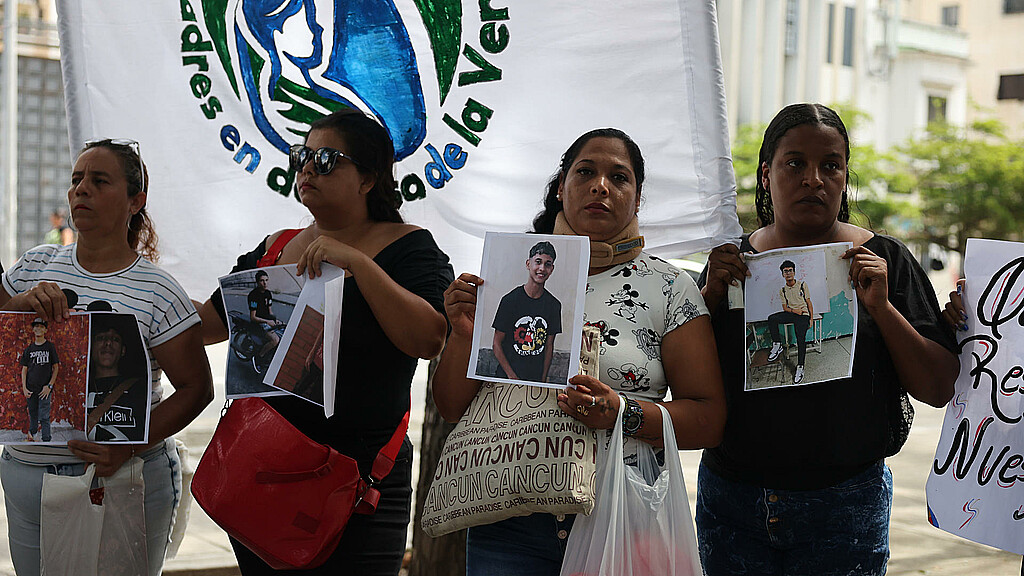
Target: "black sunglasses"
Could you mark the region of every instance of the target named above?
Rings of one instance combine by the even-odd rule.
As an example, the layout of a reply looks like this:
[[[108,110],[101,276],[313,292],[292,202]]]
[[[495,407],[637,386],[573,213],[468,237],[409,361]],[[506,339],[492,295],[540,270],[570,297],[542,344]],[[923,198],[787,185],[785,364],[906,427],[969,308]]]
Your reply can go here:
[[[326,147],[322,147],[314,151],[310,148],[302,144],[297,144],[290,147],[289,152],[289,164],[292,171],[300,172],[307,163],[312,160],[314,169],[318,175],[327,175],[333,170],[339,157],[344,158],[348,160],[357,166],[361,166],[356,160],[349,156],[338,150]]]

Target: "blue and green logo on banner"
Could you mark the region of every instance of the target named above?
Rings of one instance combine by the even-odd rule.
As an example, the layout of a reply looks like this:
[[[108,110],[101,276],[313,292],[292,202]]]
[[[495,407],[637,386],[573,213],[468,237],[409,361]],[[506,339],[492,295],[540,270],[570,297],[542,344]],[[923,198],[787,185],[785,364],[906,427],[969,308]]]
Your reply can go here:
[[[255,172],[268,145],[286,156],[289,145],[304,139],[311,122],[341,108],[357,108],[370,111],[391,134],[398,161],[407,158],[423,146],[432,159],[424,165],[422,178],[414,173],[402,177],[402,192],[407,200],[426,197],[427,185],[439,190],[469,158],[461,143],[447,143],[440,152],[431,144],[423,145],[428,135],[426,109],[417,58],[405,24],[393,0],[197,0],[202,13],[198,15],[189,0],[181,0],[181,15],[184,26],[181,36],[182,64],[191,71],[190,88],[206,118],[213,121],[223,110],[222,98],[232,98],[245,104],[260,135],[246,139],[235,125],[225,124],[220,131],[221,144],[234,154],[233,160],[249,173]],[[501,80],[501,71],[469,43],[462,45],[462,0],[413,0],[429,37],[441,106],[456,87]],[[463,142],[476,147],[494,111],[469,97],[457,119],[446,112],[441,120]],[[497,55],[508,45],[508,8],[491,8],[489,0],[479,1],[481,18],[480,45],[483,52]],[[294,176],[286,168],[274,167],[268,173],[267,186],[285,196],[290,193]],[[210,68],[219,66],[231,89],[214,94]],[[302,53],[294,54],[277,42],[283,34],[302,37]],[[456,82],[456,67],[461,54],[475,68],[460,74]]]

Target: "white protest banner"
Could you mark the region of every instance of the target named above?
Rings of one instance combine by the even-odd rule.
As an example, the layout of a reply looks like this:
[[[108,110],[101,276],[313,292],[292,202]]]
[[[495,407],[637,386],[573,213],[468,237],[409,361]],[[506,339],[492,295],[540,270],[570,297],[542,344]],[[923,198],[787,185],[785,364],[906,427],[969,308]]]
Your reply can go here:
[[[929,521],[937,527],[964,538],[1020,554],[1024,552],[1024,431],[1020,424],[1024,407],[1024,249],[1024,244],[989,240],[968,239],[965,260],[966,286],[964,300],[969,328],[960,343],[961,370],[952,400],[947,407],[939,443],[926,489]]]
[[[311,121],[340,107],[355,107],[377,116],[392,135],[400,162],[397,172],[407,220],[430,229],[459,271],[476,269],[485,231],[524,232],[540,207],[545,181],[556,171],[561,154],[577,136],[593,128],[615,126],[633,136],[647,156],[647,176],[640,215],[649,250],[669,257],[709,248],[739,236],[714,1],[524,0],[513,4],[502,0],[281,0],[274,2],[247,0],[57,0],[71,148],[97,136],[138,139],[152,180],[148,202],[162,242],[162,263],[196,297],[210,291],[238,254],[253,248],[268,232],[308,224],[310,216],[295,199],[285,149],[302,141]]]

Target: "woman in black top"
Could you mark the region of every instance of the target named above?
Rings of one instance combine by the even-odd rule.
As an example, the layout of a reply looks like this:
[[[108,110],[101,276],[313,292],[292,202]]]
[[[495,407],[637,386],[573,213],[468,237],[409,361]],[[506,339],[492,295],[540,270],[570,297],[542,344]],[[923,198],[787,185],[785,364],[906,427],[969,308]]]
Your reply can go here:
[[[404,223],[397,209],[401,202],[393,175],[394,149],[388,134],[379,124],[359,111],[345,109],[313,122],[304,146],[293,146],[290,157],[299,196],[315,220],[286,244],[276,264],[296,264],[296,274],[319,275],[321,262],[328,262],[346,270],[335,415],[326,419],[321,408],[293,395],[267,398],[268,403],[311,439],[328,445],[357,460],[365,478],[378,451],[390,438],[410,405],[410,386],[418,358],[433,358],[444,346],[447,324],[443,311],[443,293],[454,277],[446,255],[438,248],[428,231]],[[412,447],[407,437],[392,470],[379,486],[381,498],[374,515],[352,515],[339,545],[329,560],[319,568],[302,574],[397,575],[404,553],[410,512]],[[226,321],[218,293],[203,306],[204,333],[206,344],[226,339]],[[239,542],[231,541],[243,575],[276,573]],[[254,251],[240,257],[232,272],[254,268],[282,231],[268,236]]]
[[[888,528],[892,495],[892,475],[882,460],[898,451],[907,437],[913,412],[905,393],[939,408],[950,399],[959,369],[952,332],[941,322],[939,307],[925,272],[901,242],[848,223],[849,137],[837,113],[819,104],[798,104],[785,107],[768,126],[760,149],[756,197],[760,226],[738,248],[727,244],[712,251],[701,289],[712,316],[729,405],[726,429],[721,445],[704,453],[699,474],[696,522],[702,560],[707,576],[746,574],[884,575],[888,555]],[[744,310],[729,310],[726,293],[730,284],[739,285],[748,273],[740,253],[848,241],[855,247],[844,253],[861,307],[852,378],[803,386],[744,392]]]

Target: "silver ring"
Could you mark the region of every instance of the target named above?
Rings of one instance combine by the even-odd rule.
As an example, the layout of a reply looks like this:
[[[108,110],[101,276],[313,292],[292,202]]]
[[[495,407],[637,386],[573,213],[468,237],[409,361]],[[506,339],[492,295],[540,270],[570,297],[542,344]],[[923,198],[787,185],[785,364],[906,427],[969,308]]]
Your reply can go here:
[[[593,394],[592,396],[592,400],[590,404],[591,407],[596,406],[596,398]]]

